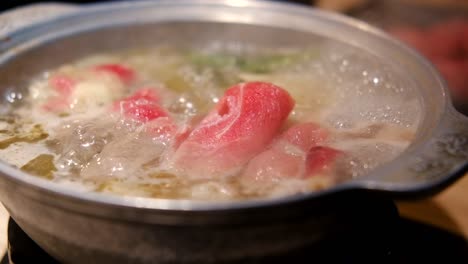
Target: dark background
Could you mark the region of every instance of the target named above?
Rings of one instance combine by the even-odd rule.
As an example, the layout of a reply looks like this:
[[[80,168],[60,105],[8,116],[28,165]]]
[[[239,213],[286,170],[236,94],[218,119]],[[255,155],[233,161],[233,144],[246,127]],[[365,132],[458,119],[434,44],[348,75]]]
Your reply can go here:
[[[0,0],[0,10],[2,11],[16,7],[29,4],[44,2],[54,2],[75,3],[86,3],[105,2],[109,2],[113,0],[102,0],[98,1],[94,0],[74,0],[52,1],[47,1],[27,0]]]

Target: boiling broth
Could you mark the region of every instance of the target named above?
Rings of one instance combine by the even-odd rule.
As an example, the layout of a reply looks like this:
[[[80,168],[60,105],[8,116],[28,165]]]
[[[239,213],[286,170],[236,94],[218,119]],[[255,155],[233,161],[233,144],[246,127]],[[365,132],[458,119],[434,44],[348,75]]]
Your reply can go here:
[[[96,54],[47,71],[32,80],[25,94],[7,94],[21,100],[21,104],[12,108],[0,121],[0,158],[30,174],[86,192],[92,191],[120,195],[178,199],[215,200],[232,200],[273,197],[321,190],[369,173],[378,166],[394,159],[411,143],[421,117],[421,105],[411,80],[383,60],[355,48],[335,43],[324,42],[304,48],[272,49],[227,44],[210,46],[202,49],[187,49],[163,46],[123,51],[109,54]]]

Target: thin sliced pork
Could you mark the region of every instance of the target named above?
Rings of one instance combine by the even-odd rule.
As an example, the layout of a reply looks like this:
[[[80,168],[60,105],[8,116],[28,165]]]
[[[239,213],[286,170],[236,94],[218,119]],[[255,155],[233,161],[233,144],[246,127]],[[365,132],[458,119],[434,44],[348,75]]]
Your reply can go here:
[[[279,137],[269,148],[252,159],[243,174],[243,177],[248,181],[277,181],[286,178],[307,178],[319,173],[334,161],[340,151],[328,147],[320,146],[326,139],[329,132],[314,123],[301,123],[290,128]]]
[[[294,106],[294,101],[285,90],[270,83],[260,82],[250,82],[236,85],[228,89],[223,97],[216,106],[191,132],[175,151],[170,161],[170,167],[183,175],[187,175],[194,178],[208,178],[228,176],[236,173],[253,157],[260,152],[271,142],[286,119]]]

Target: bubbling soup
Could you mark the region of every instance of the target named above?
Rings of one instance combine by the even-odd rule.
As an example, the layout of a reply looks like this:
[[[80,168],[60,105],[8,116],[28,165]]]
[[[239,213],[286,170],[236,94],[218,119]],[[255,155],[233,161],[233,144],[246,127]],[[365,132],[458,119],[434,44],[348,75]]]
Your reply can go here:
[[[31,80],[26,93],[7,94],[7,99],[21,99],[19,104],[4,107],[6,114],[0,119],[0,159],[33,175],[86,192],[99,192],[118,195],[176,199],[211,200],[235,200],[273,197],[318,191],[367,174],[377,167],[395,158],[412,142],[421,114],[421,105],[410,79],[382,59],[347,45],[325,41],[301,48],[261,48],[256,46],[227,43],[200,48],[183,48],[164,46],[93,55],[46,71]]]

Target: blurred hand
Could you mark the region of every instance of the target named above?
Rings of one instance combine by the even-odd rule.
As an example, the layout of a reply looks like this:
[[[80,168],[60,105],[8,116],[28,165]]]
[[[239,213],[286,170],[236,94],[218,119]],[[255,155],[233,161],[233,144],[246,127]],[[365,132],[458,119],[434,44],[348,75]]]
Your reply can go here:
[[[437,24],[427,28],[394,28],[389,30],[390,33],[417,49],[435,65],[447,81],[454,99],[460,103],[468,104],[468,20],[456,20]]]

